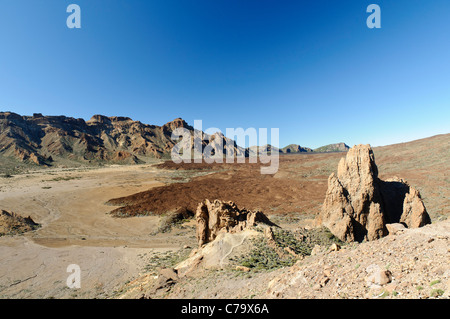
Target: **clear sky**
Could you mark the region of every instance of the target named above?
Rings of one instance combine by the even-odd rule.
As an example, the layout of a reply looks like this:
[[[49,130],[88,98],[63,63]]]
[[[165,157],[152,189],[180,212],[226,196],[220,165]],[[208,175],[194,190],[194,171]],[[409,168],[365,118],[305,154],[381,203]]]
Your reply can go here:
[[[92,115],[127,116],[144,123],[161,125],[180,116],[192,125],[194,120],[203,120],[203,128],[216,127],[225,132],[225,128],[280,128],[280,147],[293,143],[315,148],[328,143],[345,142],[351,146],[360,143],[376,146],[408,141],[450,131],[450,0],[369,0],[314,1],[246,0],[0,0],[0,111],[11,111],[24,115],[39,113],[89,119]],[[371,2],[381,6],[381,29],[368,29],[366,8]],[[68,29],[66,8],[73,2],[81,7],[81,29]]]

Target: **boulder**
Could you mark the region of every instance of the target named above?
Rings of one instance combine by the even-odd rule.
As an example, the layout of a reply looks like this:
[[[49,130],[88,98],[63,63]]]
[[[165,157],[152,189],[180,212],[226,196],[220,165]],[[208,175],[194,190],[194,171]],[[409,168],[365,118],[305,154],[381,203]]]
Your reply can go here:
[[[349,150],[346,157],[340,160],[337,173],[332,173],[328,180],[328,186],[322,210],[317,219],[318,224],[326,226],[336,237],[346,242],[378,239],[388,234],[386,223],[401,223],[408,227],[420,227],[431,222],[419,193],[404,180],[396,178],[384,182],[378,178],[378,169],[375,163],[375,157],[370,145],[357,145]]]
[[[369,274],[366,278],[366,282],[369,287],[371,287],[374,285],[379,286],[383,286],[391,282],[392,280],[392,274],[389,270],[385,270],[381,269],[378,265],[374,264],[372,264],[367,267],[366,272]]]
[[[393,223],[391,224],[386,224],[386,225],[389,235],[395,235],[400,233],[404,231],[407,228],[401,223]]]
[[[400,218],[400,223],[406,224],[409,228],[418,228],[431,223],[431,220],[427,212],[418,190],[414,189],[413,187],[409,187],[409,192],[405,196],[403,203],[403,210],[402,214]]]

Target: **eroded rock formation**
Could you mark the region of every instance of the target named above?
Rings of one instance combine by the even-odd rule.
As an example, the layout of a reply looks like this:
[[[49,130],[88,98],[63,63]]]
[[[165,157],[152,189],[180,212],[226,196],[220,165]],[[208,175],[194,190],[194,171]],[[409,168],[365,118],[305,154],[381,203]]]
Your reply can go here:
[[[378,178],[378,169],[375,163],[374,155],[370,145],[357,145],[349,150],[346,157],[339,162],[337,174],[332,173],[328,180],[328,187],[321,213],[318,217],[318,223],[327,227],[336,236],[340,239],[347,242],[377,239],[388,234],[386,223],[401,223],[410,228],[420,227],[431,222],[422,200],[418,191],[402,180],[397,178],[387,181],[383,181]]]
[[[221,231],[232,232],[238,232],[255,225],[261,223],[273,226],[275,225],[260,211],[251,211],[244,209],[240,210],[234,202],[226,202],[218,200],[212,201],[206,200],[199,204],[195,215],[197,223],[197,238],[199,246],[200,247],[214,240]]]
[[[34,222],[30,216],[26,217],[23,217],[12,212],[12,213],[2,210],[0,210],[0,237],[6,235],[14,235],[19,234],[33,230],[39,227],[40,225]]]

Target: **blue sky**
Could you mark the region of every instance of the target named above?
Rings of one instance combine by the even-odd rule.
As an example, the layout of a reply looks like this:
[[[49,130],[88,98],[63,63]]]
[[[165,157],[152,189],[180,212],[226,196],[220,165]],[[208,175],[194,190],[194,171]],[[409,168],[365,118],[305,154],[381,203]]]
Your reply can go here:
[[[310,147],[343,141],[351,146],[360,143],[376,146],[408,141],[450,131],[450,0],[387,1],[375,0],[312,1],[226,0],[69,0],[0,0],[0,110],[27,115],[38,112],[47,115],[64,115],[87,119],[96,114],[127,116],[145,123],[161,125],[180,116],[192,125],[195,120],[203,120],[203,128],[218,127],[224,132],[227,127],[280,128],[280,146],[294,143]],[[69,29],[66,25],[66,8],[73,2],[81,7],[81,29]],[[366,7],[372,3],[380,4],[382,29],[368,29]]]

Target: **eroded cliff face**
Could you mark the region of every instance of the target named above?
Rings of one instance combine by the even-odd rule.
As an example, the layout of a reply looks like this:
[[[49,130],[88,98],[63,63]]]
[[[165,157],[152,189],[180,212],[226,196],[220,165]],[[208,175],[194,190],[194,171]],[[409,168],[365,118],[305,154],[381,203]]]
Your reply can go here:
[[[194,128],[186,123],[183,119],[178,118],[161,126],[144,124],[139,121],[135,121],[127,117],[95,115],[88,121],[64,116],[44,116],[38,113],[31,116],[22,116],[9,112],[0,112],[0,156],[12,158],[18,161],[38,165],[52,165],[52,163],[64,160],[83,162],[117,163],[132,164],[144,162],[148,158],[170,158],[172,149],[181,141],[172,139],[172,132],[179,127],[187,130],[191,136],[191,140],[183,140],[183,143],[191,143],[188,147],[194,148],[192,141],[194,134]],[[228,153],[249,156],[246,150],[238,146],[235,142],[218,133],[211,136],[199,132],[202,148],[210,146],[212,154]],[[218,152],[221,147],[223,152]],[[227,147],[233,148],[228,151]]]
[[[3,111],[0,115],[0,155],[16,158],[19,162],[27,162],[42,165],[50,165],[55,161],[62,159],[85,162],[92,161],[133,164],[140,162],[139,157],[160,158],[169,153],[175,143],[171,138],[171,128],[179,126],[180,118],[166,124],[162,127],[144,124],[126,117],[108,117],[100,115],[95,115],[88,121],[62,116],[44,116],[37,114],[30,116],[21,116],[17,114]]]

